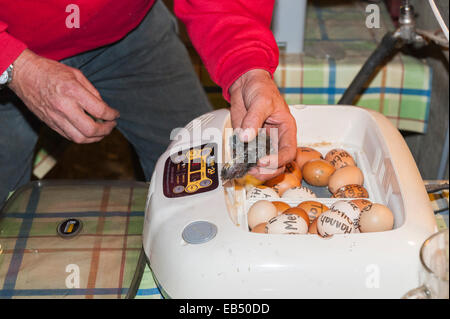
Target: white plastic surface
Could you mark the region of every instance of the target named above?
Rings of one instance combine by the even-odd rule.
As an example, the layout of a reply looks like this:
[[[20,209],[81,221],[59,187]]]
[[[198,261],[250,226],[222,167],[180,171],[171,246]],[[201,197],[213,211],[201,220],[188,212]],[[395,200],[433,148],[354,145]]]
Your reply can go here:
[[[399,298],[407,291],[417,286],[420,266],[419,251],[422,242],[438,228],[420,175],[410,152],[398,130],[381,114],[350,106],[291,106],[291,111],[297,121],[299,145],[311,145],[323,153],[332,148],[341,147],[351,152],[365,176],[365,185],[370,195],[370,200],[387,205],[395,215],[394,229],[386,232],[336,235],[326,240],[315,235],[283,235],[250,233],[247,228],[246,213],[249,205],[241,191],[235,191],[234,187],[219,187],[213,191],[181,198],[166,198],[162,192],[163,164],[172,151],[167,151],[158,161],[150,187],[144,229],[144,249],[150,262],[150,266],[159,283],[171,298]],[[181,235],[185,226],[197,220],[207,221],[216,225],[218,230],[216,236],[206,243],[193,245],[184,242]],[[217,110],[203,117],[202,128],[215,127],[223,129],[229,126],[229,114],[227,110]],[[324,204],[329,205],[337,199],[319,198]],[[223,137],[214,136],[213,140],[222,147]],[[199,145],[203,142],[195,138],[191,145]],[[297,204],[300,200],[287,203]],[[175,141],[171,146],[178,146]]]

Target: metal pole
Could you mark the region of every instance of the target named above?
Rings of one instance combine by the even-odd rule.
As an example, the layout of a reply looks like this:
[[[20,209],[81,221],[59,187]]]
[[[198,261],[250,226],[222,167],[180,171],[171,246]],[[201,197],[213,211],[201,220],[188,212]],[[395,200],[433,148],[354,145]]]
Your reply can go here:
[[[449,154],[449,125],[447,128],[446,136],[443,149],[442,152],[440,164],[437,179],[440,180],[441,180],[445,178],[445,174],[446,168],[448,164]]]

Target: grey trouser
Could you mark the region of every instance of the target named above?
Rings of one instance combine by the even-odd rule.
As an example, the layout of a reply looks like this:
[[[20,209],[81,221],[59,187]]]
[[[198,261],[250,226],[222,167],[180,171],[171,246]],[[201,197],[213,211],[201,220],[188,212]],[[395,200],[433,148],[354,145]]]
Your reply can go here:
[[[120,112],[117,127],[135,148],[147,179],[150,179],[156,160],[169,144],[172,129],[185,126],[192,119],[211,110],[210,105],[191,64],[187,51],[178,37],[175,18],[161,2],[157,1],[139,26],[121,40],[113,44],[60,61],[67,65],[80,69],[98,90],[106,103]],[[37,141],[40,122],[36,118],[10,90],[0,90],[0,207],[9,192],[28,182],[31,176],[34,147]]]

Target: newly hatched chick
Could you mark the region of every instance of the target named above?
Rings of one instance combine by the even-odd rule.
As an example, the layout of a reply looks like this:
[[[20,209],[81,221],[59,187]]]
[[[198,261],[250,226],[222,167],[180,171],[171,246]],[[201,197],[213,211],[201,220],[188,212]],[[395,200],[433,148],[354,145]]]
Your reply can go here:
[[[224,183],[225,182],[232,179],[243,177],[252,167],[256,166],[259,159],[270,154],[274,154],[274,149],[270,140],[270,137],[262,129],[256,137],[256,138],[249,142],[241,142],[236,132],[231,136],[229,141],[232,154],[232,161],[229,163],[225,163],[221,171],[221,177]]]

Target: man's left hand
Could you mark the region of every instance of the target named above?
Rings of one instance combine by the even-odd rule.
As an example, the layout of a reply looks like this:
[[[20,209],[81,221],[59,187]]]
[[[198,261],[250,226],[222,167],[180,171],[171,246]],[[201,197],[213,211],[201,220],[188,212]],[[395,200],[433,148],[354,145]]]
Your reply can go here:
[[[257,134],[259,128],[274,128],[278,129],[278,154],[261,158],[258,162],[258,166],[253,168],[248,172],[252,175],[261,180],[266,180],[278,175],[284,171],[284,166],[295,159],[297,143],[296,137],[297,133],[297,129],[295,120],[291,114],[288,106],[281,95],[269,72],[261,69],[254,69],[244,74],[236,80],[230,88],[231,116],[232,125],[234,129],[241,128],[240,140],[245,142],[253,140]]]

